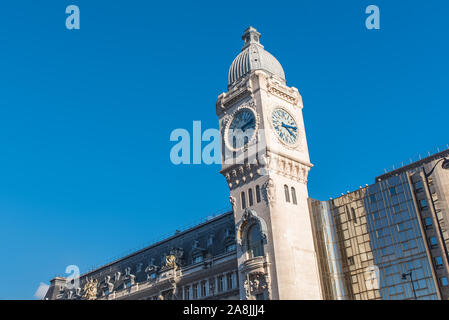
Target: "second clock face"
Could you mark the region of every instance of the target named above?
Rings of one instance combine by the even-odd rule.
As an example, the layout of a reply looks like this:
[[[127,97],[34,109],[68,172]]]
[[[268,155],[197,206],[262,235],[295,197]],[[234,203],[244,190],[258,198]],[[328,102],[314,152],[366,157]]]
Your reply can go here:
[[[272,114],[272,123],[275,131],[278,136],[281,140],[287,144],[291,145],[295,145],[298,140],[298,127],[296,122],[292,116],[288,112],[281,108],[276,108]]]
[[[228,139],[230,146],[234,149],[238,149],[242,147],[247,144],[250,139],[254,136],[256,127],[256,119],[254,113],[250,109],[244,108],[235,114],[228,129]]]

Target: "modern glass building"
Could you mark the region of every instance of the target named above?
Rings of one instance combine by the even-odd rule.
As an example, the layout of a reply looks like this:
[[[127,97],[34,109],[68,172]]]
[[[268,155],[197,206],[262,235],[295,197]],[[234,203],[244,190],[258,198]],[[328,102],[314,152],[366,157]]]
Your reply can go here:
[[[378,177],[374,184],[335,199],[324,202],[310,199],[311,214],[313,218],[316,237],[315,241],[325,299],[387,300],[420,299],[433,300],[449,298],[448,283],[448,257],[447,250],[448,236],[446,228],[448,221],[447,201],[448,185],[447,155],[447,151]]]

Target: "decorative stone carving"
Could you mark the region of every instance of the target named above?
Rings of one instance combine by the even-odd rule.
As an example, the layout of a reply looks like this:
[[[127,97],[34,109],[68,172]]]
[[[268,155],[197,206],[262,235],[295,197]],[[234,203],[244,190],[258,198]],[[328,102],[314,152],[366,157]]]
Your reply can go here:
[[[121,276],[121,272],[116,272],[114,276],[114,281],[116,284],[119,280],[120,282]]]
[[[307,176],[312,164],[300,162],[296,160],[277,154],[269,152],[263,160],[262,156],[260,163],[264,164],[264,168],[265,174],[269,173],[270,171],[281,175],[290,179],[292,179],[305,184],[307,183]]]
[[[152,280],[152,279],[151,275],[157,273],[158,269],[158,267],[154,265],[154,261],[150,262],[150,265],[145,268],[145,272],[147,275],[147,281]]]
[[[220,94],[217,100],[216,105],[216,115],[220,115],[226,112],[229,108],[245,98],[252,96],[253,89],[252,86],[251,81],[243,81],[238,84],[234,86],[226,93]]]
[[[163,267],[162,266],[162,270],[170,269],[172,268],[176,270],[178,266],[177,267],[176,260],[176,256],[171,254],[169,255],[167,255],[165,259],[165,263]]]
[[[242,182],[244,183],[256,179],[260,176],[262,171],[260,169],[263,167],[258,159],[254,162],[256,163],[237,164],[221,172],[225,177],[228,183],[228,185],[231,190],[239,186]]]
[[[246,299],[250,300],[251,299],[255,297],[256,295],[261,294],[268,290],[268,282],[265,274],[263,273],[258,272],[256,273],[250,273],[244,283],[244,286],[246,295]]]
[[[284,85],[277,81],[270,79],[269,79],[267,83],[267,93],[278,97],[301,108],[302,108],[302,100],[300,95],[296,88],[291,88]]]
[[[83,298],[89,300],[95,300],[97,297],[97,290],[98,280],[89,279],[87,278],[86,284],[85,284],[83,289],[84,293]]]
[[[106,291],[110,291],[108,292],[111,293],[114,291],[114,285],[111,281],[111,276],[107,275],[105,278],[104,282],[102,286],[102,289],[105,294]]]
[[[74,294],[74,290],[68,290],[67,293],[67,299],[70,299],[68,300],[72,299]]]
[[[235,210],[236,198],[232,196],[230,196],[229,199],[232,206],[232,209]]]
[[[170,251],[170,255],[172,255],[176,258],[175,261],[178,267],[182,265],[183,261],[184,254],[184,250],[181,248],[173,247]]]
[[[128,280],[132,286],[133,285],[135,284],[135,275],[131,274],[131,267],[127,267],[126,269],[125,267],[125,274],[123,278],[125,279],[123,280]]]
[[[271,208],[276,202],[276,187],[273,180],[270,178],[263,186],[262,188],[263,192],[263,197],[267,205],[269,205]]]

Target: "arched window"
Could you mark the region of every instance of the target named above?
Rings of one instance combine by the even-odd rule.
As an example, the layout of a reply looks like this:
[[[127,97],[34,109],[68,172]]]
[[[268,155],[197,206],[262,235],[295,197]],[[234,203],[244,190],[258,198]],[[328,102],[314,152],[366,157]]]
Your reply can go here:
[[[249,202],[249,206],[252,206],[253,204],[253,190],[250,188],[248,191]]]
[[[261,231],[259,224],[255,223],[257,224],[252,225],[248,231],[247,238],[248,252],[249,258],[253,258],[265,255],[264,254],[263,239]]]
[[[293,204],[297,205],[295,204],[297,204],[296,191],[294,187],[291,188],[292,200]]]
[[[241,192],[241,203],[242,209],[245,209],[246,207],[246,199],[245,192]]]
[[[256,200],[258,204],[261,200],[260,188],[258,184],[256,187]]]
[[[290,202],[290,198],[289,189],[287,185],[284,185],[285,196],[286,202]]]

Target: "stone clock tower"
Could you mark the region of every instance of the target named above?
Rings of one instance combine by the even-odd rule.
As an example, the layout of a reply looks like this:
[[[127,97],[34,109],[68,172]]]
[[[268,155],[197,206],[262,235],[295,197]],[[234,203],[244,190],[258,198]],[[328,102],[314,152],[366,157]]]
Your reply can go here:
[[[228,83],[228,91],[219,95],[216,106],[222,137],[222,168],[221,173],[225,176],[230,189],[230,198],[235,216],[240,288],[241,299],[321,299],[321,289],[308,204],[307,175],[312,166],[310,162],[302,113],[302,98],[296,88],[287,86],[283,69],[279,62],[260,45],[260,33],[250,26],[243,35],[244,45],[242,51],[234,60],[229,70]]]

